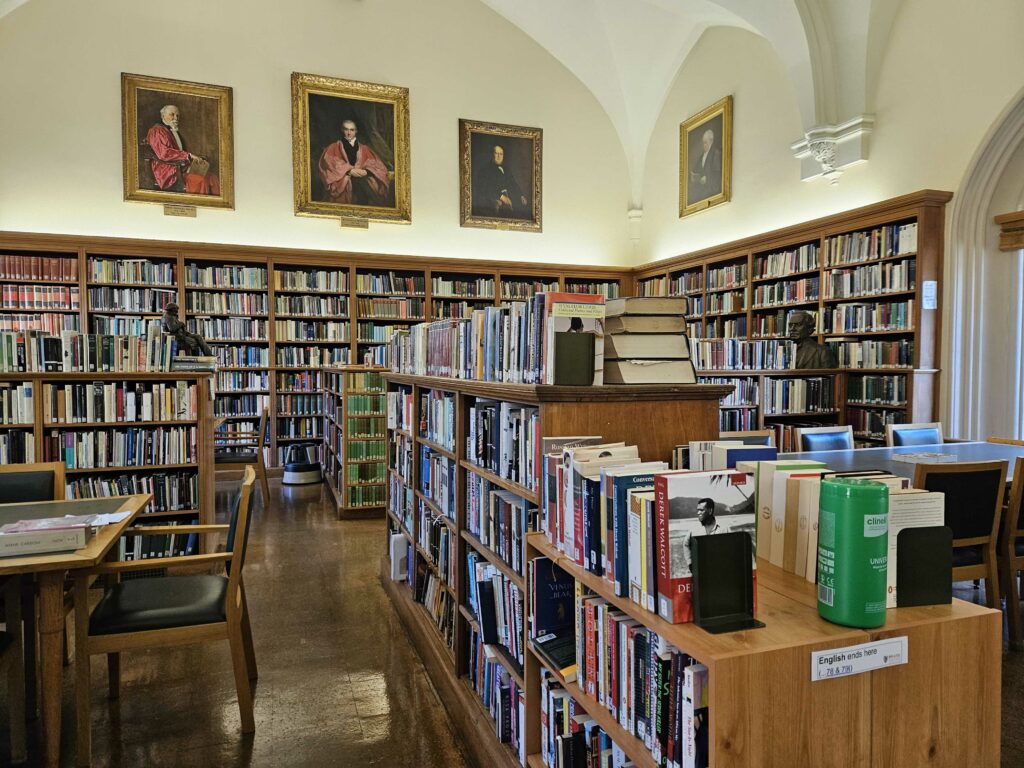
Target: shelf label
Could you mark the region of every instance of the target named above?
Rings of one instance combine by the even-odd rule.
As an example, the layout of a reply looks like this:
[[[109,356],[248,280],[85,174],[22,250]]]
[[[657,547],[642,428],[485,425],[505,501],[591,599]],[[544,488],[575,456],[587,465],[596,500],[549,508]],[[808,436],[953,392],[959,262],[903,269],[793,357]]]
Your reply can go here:
[[[931,280],[927,280],[922,282],[922,309],[931,310],[937,309],[937,281]]]
[[[814,682],[858,674],[877,669],[905,664],[908,662],[908,636],[901,636],[852,646],[811,652],[811,680]]]
[[[197,214],[197,210],[196,206],[173,204],[164,204],[163,211],[165,216],[185,217],[196,218]]]

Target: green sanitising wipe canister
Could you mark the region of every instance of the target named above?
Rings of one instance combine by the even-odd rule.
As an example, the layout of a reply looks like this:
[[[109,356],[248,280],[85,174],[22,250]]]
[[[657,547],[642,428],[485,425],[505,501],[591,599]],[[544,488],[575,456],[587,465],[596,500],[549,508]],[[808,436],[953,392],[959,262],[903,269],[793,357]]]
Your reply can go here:
[[[888,488],[882,483],[860,478],[823,479],[820,485],[820,504],[818,536],[818,611],[824,619],[840,625],[863,628],[879,627],[885,623],[888,543]]]

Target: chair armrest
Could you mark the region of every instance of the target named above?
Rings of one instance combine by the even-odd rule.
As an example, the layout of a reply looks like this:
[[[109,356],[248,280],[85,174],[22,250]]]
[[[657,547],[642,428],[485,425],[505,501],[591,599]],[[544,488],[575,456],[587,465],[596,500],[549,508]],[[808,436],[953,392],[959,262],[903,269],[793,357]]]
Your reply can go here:
[[[76,571],[76,575],[86,576],[106,574],[114,574],[158,568],[167,568],[171,569],[181,567],[207,565],[231,561],[233,553],[226,552],[224,553],[214,553],[186,556],[155,558],[135,561],[103,563],[87,570]]]
[[[228,531],[230,526],[226,524],[212,524],[208,525],[155,526],[130,527],[121,533],[125,536],[137,536],[155,534],[207,533],[223,531]]]

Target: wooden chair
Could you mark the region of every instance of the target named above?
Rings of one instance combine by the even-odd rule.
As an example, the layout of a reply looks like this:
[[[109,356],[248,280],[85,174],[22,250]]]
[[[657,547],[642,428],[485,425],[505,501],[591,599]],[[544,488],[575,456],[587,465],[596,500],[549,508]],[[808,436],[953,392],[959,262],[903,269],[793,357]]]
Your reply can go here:
[[[841,426],[800,427],[794,428],[794,440],[800,452],[854,449],[852,425]]]
[[[720,432],[720,440],[738,440],[747,445],[760,445],[773,446],[775,443],[775,431],[771,429],[766,429],[762,430],[737,431],[725,432]]]
[[[270,501],[264,450],[264,445],[268,416],[268,407],[264,406],[260,415],[258,429],[254,431],[250,430],[235,431],[223,436],[215,436],[216,446],[214,451],[215,471],[239,471],[251,466],[259,473],[264,509],[268,509]]]
[[[918,445],[938,445],[944,443],[942,425],[939,421],[931,423],[919,423],[887,424],[885,431],[885,443],[887,447]]]
[[[65,466],[59,462],[48,462],[47,463],[13,464],[0,466],[0,503],[23,503],[37,501],[65,500]]]
[[[1008,500],[1004,513],[998,548],[998,555],[1004,593],[1006,601],[1009,642],[1011,650],[1024,650],[1024,627],[1022,621],[1020,581],[1018,575],[1024,568],[1024,458],[1018,457],[1015,462],[1013,478]],[[1024,445],[1024,441],[990,438],[988,442],[997,442],[1016,445]]]
[[[0,672],[5,675],[7,682],[7,698],[9,709],[10,737],[10,760],[13,765],[27,760],[26,725],[26,682],[24,652],[25,645],[22,622],[22,598],[21,577],[11,576],[3,585],[5,631],[0,632]]]
[[[1000,607],[1000,580],[997,555],[997,545],[1001,522],[1007,465],[1006,461],[991,461],[938,464],[918,464],[915,471],[914,488],[943,492],[945,496],[945,524],[951,528],[953,537],[953,582],[985,578],[986,583],[986,597],[988,606],[996,609]]]
[[[190,525],[189,530],[200,534],[227,531],[226,552],[122,562],[111,562],[75,574],[76,679],[78,764],[86,767],[91,762],[90,687],[91,655],[107,654],[110,698],[119,697],[120,652],[220,640],[229,641],[243,734],[255,732],[252,684],[258,676],[249,616],[242,575],[248,539],[252,490],[255,480],[254,468],[246,467],[240,491],[235,500],[229,525]],[[189,568],[192,575],[143,578],[112,584],[90,615],[88,611],[88,588],[93,576],[113,576],[155,568]],[[181,532],[181,527],[159,526],[127,530],[128,536]],[[228,575],[194,574],[195,566],[209,566],[224,562]]]
[[[1020,440],[1008,438],[1003,438],[990,436],[986,440],[986,442],[998,444],[1002,444],[1024,446],[1024,440]]]

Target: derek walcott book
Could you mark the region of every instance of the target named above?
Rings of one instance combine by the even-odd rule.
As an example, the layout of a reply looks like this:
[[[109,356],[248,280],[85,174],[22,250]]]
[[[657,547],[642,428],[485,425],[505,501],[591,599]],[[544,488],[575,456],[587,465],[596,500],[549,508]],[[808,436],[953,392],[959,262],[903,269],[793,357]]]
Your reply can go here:
[[[724,470],[703,472],[673,472],[655,475],[655,497],[656,515],[655,538],[658,572],[657,576],[658,614],[672,624],[693,621],[690,539],[694,536],[743,531],[754,540],[756,525],[754,501],[754,483],[746,473]]]

